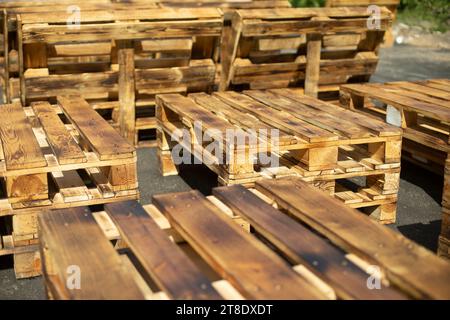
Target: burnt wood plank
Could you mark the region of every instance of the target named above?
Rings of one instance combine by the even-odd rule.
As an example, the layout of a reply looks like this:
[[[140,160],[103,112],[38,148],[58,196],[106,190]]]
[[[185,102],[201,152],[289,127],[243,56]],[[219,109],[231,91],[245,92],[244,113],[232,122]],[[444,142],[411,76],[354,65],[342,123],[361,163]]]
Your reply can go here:
[[[44,212],[38,217],[44,246],[48,252],[57,268],[56,272],[65,288],[60,288],[71,299],[105,299],[110,300],[121,299],[145,299],[130,273],[126,271],[118,254],[95,221],[88,208],[71,208],[69,209]],[[68,277],[73,273],[68,273],[70,266],[76,266],[80,273],[80,289],[72,290],[65,287]]]
[[[131,145],[94,110],[89,105],[84,99],[79,96],[58,96],[57,100],[66,115],[74,125],[86,141],[98,155],[100,160],[103,160],[132,157],[135,153],[135,148]]]
[[[197,191],[184,192],[184,193],[153,196],[153,202],[168,218],[171,224],[212,267],[227,280],[231,282],[246,298],[255,299],[320,299],[325,297],[318,290],[310,285],[293,271],[290,266],[268,248],[233,222],[222,213],[216,207]]]
[[[213,95],[239,110],[244,110],[256,116],[261,120],[273,126],[278,127],[307,141],[310,142],[333,141],[338,140],[338,136],[333,133],[318,127],[299,119],[294,118],[287,113],[281,112],[255,100],[248,96],[234,92],[229,91],[227,92],[217,92]]]
[[[274,199],[281,207],[286,209],[293,215],[328,238],[335,244],[348,252],[358,255],[383,269],[391,282],[417,298],[449,299],[450,295],[450,264],[426,249],[418,245],[392,230],[381,225],[323,192],[318,191],[298,178],[288,178],[275,181],[271,180],[257,181],[256,186],[257,190]]]
[[[270,139],[271,130],[276,130],[275,128],[261,121],[257,118],[245,112],[243,112],[232,107],[218,99],[205,93],[193,93],[188,96],[198,104],[216,114],[228,120],[230,123],[235,124],[245,129],[254,130],[261,134],[266,131],[268,136],[265,138],[272,143],[276,142],[271,140]],[[289,143],[287,144],[293,143],[297,140],[294,136],[282,131],[278,131],[277,139],[282,143],[280,144]]]
[[[405,297],[391,288],[383,286],[381,290],[370,290],[367,286],[368,275],[345,257],[345,253],[330,245],[326,240],[312,232],[293,219],[277,210],[241,185],[229,187],[215,188],[213,194],[232,209],[234,213],[246,219],[255,230],[266,238],[295,263],[304,264],[307,268],[333,287],[340,298],[349,299],[401,299]]]
[[[20,104],[8,104],[0,106],[2,115],[0,118],[0,136],[3,146],[3,150],[6,163],[6,168],[9,170],[34,168],[48,166],[37,140],[32,130],[31,125]]]
[[[47,139],[53,150],[60,164],[79,163],[87,161],[86,157],[72,136],[67,130],[64,124],[48,102],[37,102],[32,104],[32,107],[40,122],[46,134]]]
[[[122,236],[142,265],[159,287],[173,299],[222,299],[211,286],[210,282],[197,268],[193,263],[168,237],[166,233],[160,229],[138,202],[134,201],[129,201],[125,202],[115,203],[105,205],[105,210],[113,220]]]

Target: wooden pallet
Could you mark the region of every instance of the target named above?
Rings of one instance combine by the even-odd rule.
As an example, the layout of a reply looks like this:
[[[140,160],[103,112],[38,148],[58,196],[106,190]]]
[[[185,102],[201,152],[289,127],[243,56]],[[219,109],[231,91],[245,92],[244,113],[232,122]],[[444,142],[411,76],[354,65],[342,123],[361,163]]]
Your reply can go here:
[[[140,137],[142,131],[155,131],[154,108],[154,96],[159,93],[204,91],[215,86],[215,63],[218,58],[218,42],[222,30],[223,20],[222,11],[213,8],[180,9],[168,8],[142,10],[92,11],[82,12],[80,29],[70,30],[65,24],[66,16],[52,13],[44,14],[27,13],[19,15],[19,62],[19,79],[10,79],[11,99],[19,97],[25,106],[36,100],[54,100],[57,94],[80,94],[104,113],[105,118],[120,126],[118,115],[118,100],[126,101],[137,106],[135,114],[136,120],[132,137]],[[121,60],[119,51],[123,49],[134,49],[134,55]],[[127,94],[121,98],[120,93],[133,91],[130,82],[134,76],[135,98]],[[126,73],[121,72],[121,67],[126,68]],[[153,132],[154,140],[157,133]]]
[[[18,277],[27,277],[37,275],[33,263],[35,256],[26,250],[37,243],[36,217],[41,209],[65,208],[79,206],[93,205],[138,198],[136,163],[137,159],[135,148],[127,142],[79,96],[58,96],[58,106],[53,106],[46,102],[35,102],[29,107],[24,108],[19,104],[0,105],[2,116],[0,120],[0,224],[0,237],[5,245],[0,248],[0,255],[15,254],[15,270]]]
[[[365,8],[291,8],[293,9],[239,10],[234,13],[231,25],[225,28],[222,37],[221,63],[222,67],[220,86],[220,90],[248,88],[257,89],[283,88],[291,86],[304,87],[306,94],[315,97],[319,94],[332,99],[339,89],[338,85],[350,82],[366,82],[374,72],[378,62],[378,50],[386,29],[391,23],[391,14],[386,8],[381,9],[380,30],[369,30],[367,23],[369,15]]]
[[[135,4],[113,2],[112,0],[81,0],[76,1],[56,0],[48,0],[44,1],[10,1],[0,3],[0,42],[6,44],[6,50],[7,54],[0,56],[0,70],[4,84],[3,88],[4,102],[10,102],[11,91],[17,91],[17,83],[9,84],[9,79],[19,79],[19,63],[17,25],[17,15],[28,13],[37,13],[41,15],[57,14],[66,18],[66,21],[70,17],[74,16],[74,11],[71,11],[70,6],[75,6],[79,8],[80,12],[93,11],[101,11],[108,12],[114,10],[132,10],[158,8],[161,5],[149,1]]]
[[[177,159],[173,156],[180,154],[180,148],[194,155],[197,162],[206,165],[219,176],[219,184],[224,185],[242,184],[250,186],[263,177],[275,177],[294,174],[315,185],[328,191],[351,207],[364,208],[375,218],[384,223],[395,222],[395,217],[400,168],[401,130],[397,128],[319,100],[298,94],[295,89],[275,89],[266,91],[221,92],[208,95],[203,93],[191,94],[188,98],[174,94],[157,96],[158,148],[161,170],[163,175],[177,174],[179,161],[191,160],[189,156]],[[357,176],[366,181],[360,187],[349,185],[348,180]],[[270,154],[277,163],[266,161],[264,154]],[[229,130],[232,136],[226,136]],[[200,137],[207,137],[200,142]]]
[[[239,185],[214,189],[213,196],[205,197],[197,191],[154,196],[152,205],[142,206],[132,201],[105,205],[105,211],[93,212],[88,209],[68,209],[43,213],[39,218],[43,272],[49,298],[56,299],[309,299],[449,299],[450,264],[392,230],[372,222],[366,217],[297,179],[259,181],[252,191]],[[77,271],[82,271],[78,290],[70,290],[66,285],[69,275],[73,281]],[[367,283],[379,283],[381,290],[369,290]],[[113,247],[110,240],[117,241]]]
[[[393,23],[396,19],[397,13],[397,8],[400,4],[400,0],[340,0],[327,0],[325,6],[328,7],[363,7],[367,8],[374,5],[381,7],[387,7],[392,13]],[[392,47],[395,41],[393,33],[391,27],[386,30],[385,38],[383,44],[386,47]]]
[[[380,118],[403,129],[404,141],[403,155],[404,159],[415,163],[429,170],[445,175],[444,199],[443,204],[443,228],[441,236],[443,247],[440,251],[443,256],[450,257],[448,253],[448,244],[450,237],[448,213],[450,207],[448,181],[450,166],[450,80],[443,79],[412,82],[396,82],[383,84],[347,85],[341,87],[341,94],[340,101],[342,106],[371,116],[375,118]]]

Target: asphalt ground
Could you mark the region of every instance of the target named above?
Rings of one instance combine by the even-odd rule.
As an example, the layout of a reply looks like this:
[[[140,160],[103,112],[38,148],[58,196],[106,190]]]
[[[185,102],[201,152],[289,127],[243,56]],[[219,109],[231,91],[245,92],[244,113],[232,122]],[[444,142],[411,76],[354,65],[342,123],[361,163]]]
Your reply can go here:
[[[397,223],[388,227],[396,230],[405,236],[433,251],[437,251],[437,241],[440,230],[441,218],[441,208],[440,204],[442,197],[443,177],[426,171],[414,165],[403,162],[400,186]],[[402,45],[382,50],[380,63],[376,73],[371,80],[375,82],[382,82],[400,80],[417,80],[433,78],[450,78],[450,50],[438,50]],[[159,174],[156,150],[147,148],[138,150],[138,172],[142,203],[147,204],[151,202],[152,195],[162,193],[183,191],[197,189],[208,195],[217,183],[217,177],[206,168],[200,165],[181,166],[180,176],[163,177]],[[15,280],[11,257],[0,257],[0,299],[45,299],[43,281],[41,277],[31,279]]]

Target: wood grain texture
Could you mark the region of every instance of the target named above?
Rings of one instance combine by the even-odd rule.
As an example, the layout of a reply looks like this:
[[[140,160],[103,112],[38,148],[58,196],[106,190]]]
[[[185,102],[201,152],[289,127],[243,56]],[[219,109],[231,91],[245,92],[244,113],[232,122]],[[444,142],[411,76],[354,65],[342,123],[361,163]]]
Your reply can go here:
[[[3,115],[0,118],[0,136],[3,147],[3,151],[6,163],[7,170],[34,168],[48,166],[35,136],[33,133],[31,125],[22,108],[19,104],[10,104],[0,106]]]
[[[101,160],[124,158],[130,157],[135,154],[135,148],[131,145],[127,143],[125,139],[102,118],[96,111],[92,109],[86,101],[79,96],[58,96],[58,103],[61,107],[66,115],[75,126],[86,141],[98,155]]]
[[[296,217],[328,238],[336,245],[342,247],[345,251],[356,254],[378,266],[384,270],[389,280],[395,285],[407,291],[417,298],[448,299],[450,295],[450,287],[446,284],[450,283],[450,264],[429,251],[391,230],[379,224],[357,211],[346,206],[342,203],[323,192],[319,192],[297,178],[287,178],[276,181],[266,180],[257,182],[256,189],[273,199],[283,208],[287,210]]]
[[[344,253],[331,245],[325,240],[308,229],[262,200],[253,193],[242,186],[238,185],[230,187],[215,188],[212,193],[235,212],[234,213],[246,219],[255,230],[267,239],[295,263],[304,264],[307,268],[333,287],[337,293],[338,297],[346,299],[402,299],[406,297],[387,287],[383,286],[382,290],[370,290],[367,286],[367,274],[347,259]]]
[[[37,102],[32,104],[32,107],[40,122],[46,134],[47,140],[51,146],[60,164],[79,163],[87,161],[86,157],[72,136],[67,130],[64,124],[56,113],[53,107],[47,102]]]
[[[60,290],[66,294],[66,298],[73,299],[104,299],[108,300],[145,299],[131,275],[126,271],[118,254],[95,221],[88,208],[74,208],[64,210],[57,210],[39,215],[40,235],[47,252],[51,255],[57,270],[53,270],[61,281]],[[70,276],[74,273],[69,269],[72,265],[79,267],[80,275],[80,290],[71,290],[66,287],[66,281],[71,281]]]
[[[292,271],[290,267],[267,247],[251,236],[230,220],[196,190],[185,193],[153,196],[153,203],[166,215],[173,226],[216,271],[229,281],[246,297],[252,299],[320,299],[325,297]]]
[[[118,54],[119,58],[119,123],[121,135],[131,144],[135,144],[135,126],[136,122],[135,107],[135,77],[134,72],[135,68],[134,61],[134,49],[121,49]]]

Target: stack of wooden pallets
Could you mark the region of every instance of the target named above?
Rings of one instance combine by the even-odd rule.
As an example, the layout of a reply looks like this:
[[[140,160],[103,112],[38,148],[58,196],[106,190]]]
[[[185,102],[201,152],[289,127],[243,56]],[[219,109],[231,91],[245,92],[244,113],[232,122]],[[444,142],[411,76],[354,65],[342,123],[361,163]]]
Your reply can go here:
[[[136,121],[136,130],[154,130],[154,96],[159,93],[206,90],[215,84],[215,62],[218,55],[216,43],[219,39],[222,30],[223,18],[220,10],[212,8],[186,9],[162,8],[161,9],[104,11],[85,11],[81,16],[81,25],[68,29],[65,15],[55,14],[23,14],[19,16],[18,26],[19,56],[19,79],[10,79],[11,98],[19,96],[24,106],[35,100],[53,100],[56,95],[77,93],[94,103],[93,107],[107,113],[106,117],[117,123],[117,117],[119,86],[119,50],[125,48],[134,49],[134,59],[136,99],[135,104],[139,107],[136,113],[136,118],[144,118]]]
[[[222,92],[209,95],[202,93],[189,95],[189,98],[174,94],[157,96],[158,149],[163,176],[176,174],[182,147],[184,161],[187,151],[206,165],[219,176],[219,184],[224,185],[242,184],[250,186],[263,177],[275,177],[294,174],[315,185],[330,192],[337,198],[354,208],[364,208],[375,218],[384,223],[395,222],[397,197],[399,185],[401,146],[401,129],[313,98],[299,94],[293,89],[276,89],[266,91]],[[363,179],[358,186],[348,180],[356,177]],[[265,158],[269,153],[271,158]]]
[[[56,13],[60,18],[73,23],[73,19],[78,16],[82,17],[87,12],[96,11],[100,13],[125,10],[131,12],[138,10],[145,10],[154,8],[169,7],[199,8],[203,7],[220,8],[227,18],[232,10],[239,8],[271,8],[278,7],[283,8],[290,7],[288,0],[265,0],[201,1],[196,1],[176,0],[172,1],[144,0],[121,1],[107,0],[83,0],[79,1],[65,0],[45,0],[41,1],[11,1],[0,3],[0,74],[2,82],[4,101],[9,101],[10,94],[8,90],[10,89],[8,84],[9,78],[18,78],[19,66],[17,23],[17,15],[34,13],[43,16],[54,16]],[[51,17],[47,22],[44,18],[39,22],[44,23],[52,23]]]
[[[24,108],[18,104],[1,105],[0,132],[0,255],[14,254],[16,276],[27,277],[39,274],[39,257],[36,253],[37,234],[36,217],[40,210],[102,204],[123,200],[138,199],[135,147],[129,144],[97,113],[80,96],[59,96],[57,106],[53,106],[46,102],[35,102],[30,107]]]
[[[358,84],[341,86],[341,105],[354,111],[364,113],[376,118],[380,118],[392,124],[402,128],[405,140],[403,146],[403,154],[404,158],[430,170],[444,175],[442,234],[440,238],[439,254],[450,259],[450,147],[450,79],[437,79],[433,80],[412,82],[397,82],[382,84]]]
[[[400,0],[327,0],[325,4],[327,8],[328,7],[364,7],[374,14],[376,14],[376,10],[370,10],[372,6],[387,7],[392,13],[393,21],[395,21],[397,14],[397,8],[400,4]],[[392,32],[392,28],[389,28],[386,32],[384,43],[385,46],[389,47],[393,45],[395,40]]]
[[[392,230],[374,223],[368,218],[297,179],[259,181],[255,189],[248,190],[241,186],[215,188],[213,195],[206,198],[198,191],[154,196],[153,204],[144,207],[133,201],[105,205],[105,211],[93,212],[86,208],[60,210],[43,214],[39,217],[43,270],[48,296],[54,299],[307,299],[449,299],[450,264]],[[73,279],[79,275],[78,287],[72,289],[66,285],[69,276]],[[115,242],[116,251],[109,240]]]
[[[0,30],[2,53],[0,56],[0,72],[2,76],[3,84],[3,101],[9,102],[10,95],[8,82],[10,78],[17,78],[19,70],[17,27],[17,16],[26,13],[37,13],[42,15],[49,14],[57,14],[63,17],[72,24],[75,17],[80,16],[82,12],[91,11],[130,10],[131,6],[134,10],[156,8],[160,6],[156,3],[153,3],[149,1],[138,4],[120,3],[113,2],[112,0],[81,0],[76,1],[68,0],[44,0],[42,1],[9,1],[0,3]]]
[[[385,8],[381,9],[379,24],[379,29],[370,29],[368,22],[370,15],[365,8],[322,8],[286,9],[237,10],[233,15],[231,26],[225,27],[222,37],[221,64],[222,68],[220,86],[220,90],[248,88],[252,89],[283,88],[290,86],[303,87],[308,95],[317,96],[318,92],[323,94],[338,93],[340,83],[368,81],[378,64],[378,51],[386,29],[391,25],[391,13]]]

